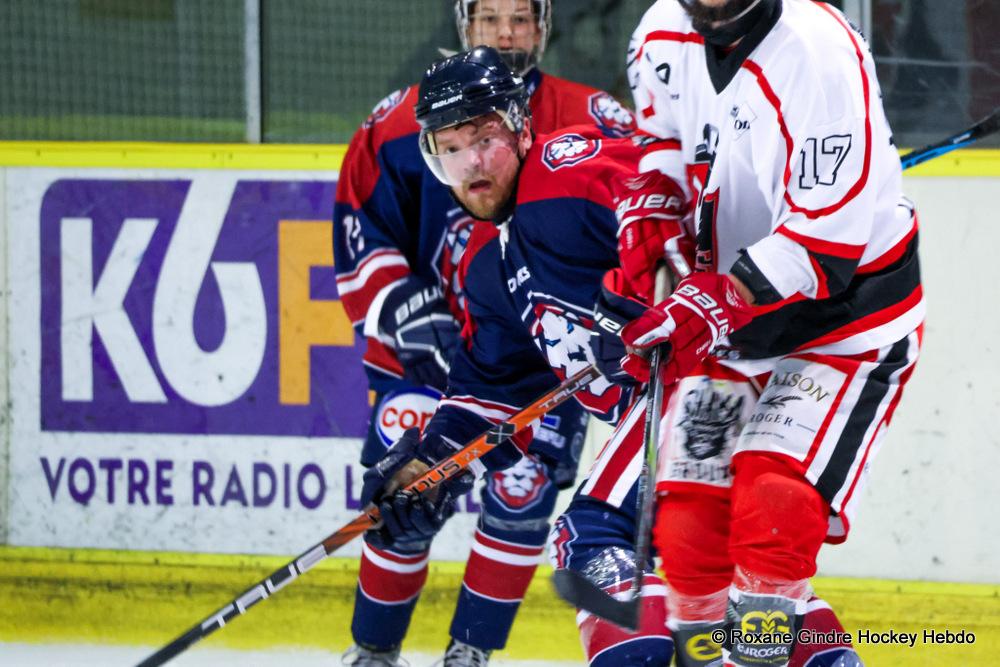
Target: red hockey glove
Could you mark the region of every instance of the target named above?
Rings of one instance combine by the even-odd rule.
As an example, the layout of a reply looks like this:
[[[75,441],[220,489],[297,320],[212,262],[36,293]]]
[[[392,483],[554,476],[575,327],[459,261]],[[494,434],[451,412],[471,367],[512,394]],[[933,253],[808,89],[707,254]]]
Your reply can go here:
[[[683,280],[668,298],[625,326],[620,337],[629,346],[640,350],[669,342],[670,350],[665,363],[661,364],[660,381],[667,386],[688,374],[724,337],[749,323],[752,318],[751,307],[740,295],[728,276],[716,273],[696,273]],[[633,352],[622,363],[623,370],[644,382],[649,380],[649,360]]]
[[[667,256],[669,266],[680,278],[690,273],[690,268],[671,266],[677,262],[690,265],[690,260],[684,257],[693,257],[694,244],[682,229],[681,221],[687,210],[684,193],[680,185],[657,170],[635,175],[616,174],[611,185],[618,223],[618,250],[620,263],[627,281],[635,294],[648,302],[652,302],[655,266]]]

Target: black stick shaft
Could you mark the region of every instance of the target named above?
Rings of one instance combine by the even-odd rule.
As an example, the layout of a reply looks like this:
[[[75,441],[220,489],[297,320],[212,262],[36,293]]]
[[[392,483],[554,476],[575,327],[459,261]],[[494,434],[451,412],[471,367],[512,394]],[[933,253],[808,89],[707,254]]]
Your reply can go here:
[[[901,157],[902,166],[904,170],[945,154],[954,150],[965,147],[1000,130],[1000,107],[989,116],[963,131],[940,141],[910,152]]]
[[[203,638],[224,626],[232,619],[247,612],[252,606],[277,592],[379,521],[378,509],[371,504],[364,512],[329,536],[245,591],[233,601],[139,663],[137,667],[159,667]],[[407,486],[407,490],[424,493],[465,470],[470,464],[561,404],[601,375],[594,366],[589,366],[575,374],[516,414],[482,434],[455,454],[441,462]]]

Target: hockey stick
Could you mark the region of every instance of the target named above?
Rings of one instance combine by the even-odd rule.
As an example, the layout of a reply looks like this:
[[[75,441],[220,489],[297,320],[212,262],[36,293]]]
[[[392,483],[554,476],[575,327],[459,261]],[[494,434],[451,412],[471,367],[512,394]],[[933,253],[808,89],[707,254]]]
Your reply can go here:
[[[901,157],[902,165],[904,170],[945,154],[949,152],[969,145],[991,134],[1000,130],[1000,106],[992,114],[963,131],[940,141],[910,152]]]
[[[634,632],[638,630],[641,620],[641,594],[646,564],[649,559],[655,490],[660,420],[662,410],[663,386],[658,380],[661,362],[666,351],[660,344],[650,352],[650,380],[647,391],[647,400],[644,431],[644,457],[642,469],[638,480],[637,521],[635,539],[635,573],[627,597],[621,600],[612,596],[581,574],[568,568],[557,569],[553,574],[553,584],[562,598],[576,607],[585,610]],[[664,300],[671,289],[667,268],[661,264],[656,273],[653,302],[658,303]]]
[[[163,664],[216,630],[223,627],[235,617],[246,613],[250,607],[274,594],[326,558],[339,548],[378,523],[380,519],[378,508],[371,504],[353,520],[287,564],[252,586],[224,607],[142,661],[137,667],[156,667]],[[467,469],[469,465],[567,400],[601,375],[594,366],[588,366],[507,420],[494,426],[450,457],[439,463],[406,487],[406,492],[425,493]]]

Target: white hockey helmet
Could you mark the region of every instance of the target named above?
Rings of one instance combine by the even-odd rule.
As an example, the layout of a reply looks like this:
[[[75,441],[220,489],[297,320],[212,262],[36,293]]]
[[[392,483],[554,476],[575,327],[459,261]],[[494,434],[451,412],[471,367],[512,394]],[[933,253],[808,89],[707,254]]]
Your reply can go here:
[[[519,50],[500,50],[501,55],[515,73],[522,75],[535,66],[541,61],[546,47],[548,37],[551,31],[551,0],[530,0],[534,13],[539,33],[539,38],[537,44],[531,52],[527,52]],[[478,44],[470,44],[469,29],[477,0],[456,0],[455,5],[456,24],[463,50],[466,51]]]

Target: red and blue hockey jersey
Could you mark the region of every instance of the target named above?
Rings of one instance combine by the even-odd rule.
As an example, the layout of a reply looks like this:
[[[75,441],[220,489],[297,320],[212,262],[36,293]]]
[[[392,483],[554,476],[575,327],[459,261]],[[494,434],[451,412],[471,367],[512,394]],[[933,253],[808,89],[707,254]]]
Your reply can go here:
[[[592,363],[589,341],[593,327],[593,311],[604,273],[617,265],[617,227],[611,184],[616,174],[636,174],[641,151],[633,139],[605,139],[593,126],[576,126],[555,134],[537,138],[524,163],[519,177],[516,206],[511,218],[497,228],[477,225],[462,263],[466,315],[463,333],[466,342],[452,360],[447,393],[425,431],[428,437],[444,437],[456,444],[464,443],[490,425],[502,421],[566,378]],[[631,399],[629,391],[600,377],[576,397],[596,417],[614,424]],[[531,440],[530,428],[515,439],[522,450]]]
[[[425,165],[418,148],[419,127],[414,117],[417,85],[393,93],[379,103],[351,141],[340,172],[334,211],[334,245],[338,292],[347,313],[358,330],[368,337],[368,348],[364,359],[373,389],[403,374],[389,340],[378,340],[377,321],[384,297],[397,282],[412,274],[442,288],[460,318],[460,292],[455,281],[456,268],[475,222],[456,204],[447,187],[437,181]],[[533,70],[526,77],[534,130],[544,134],[572,124],[587,123],[607,136],[621,136],[632,133],[635,123],[632,114],[607,93]]]

